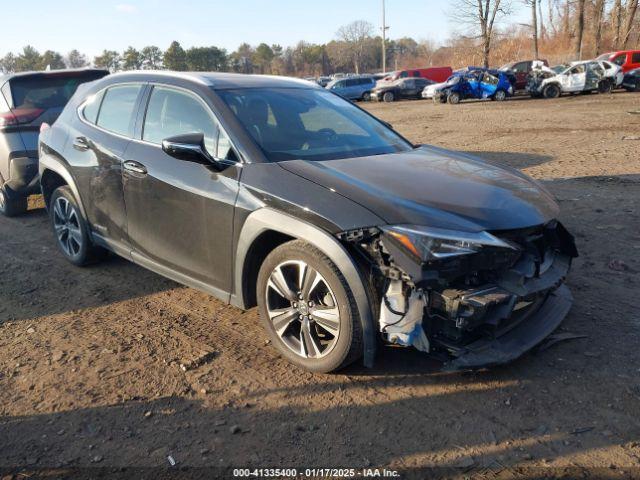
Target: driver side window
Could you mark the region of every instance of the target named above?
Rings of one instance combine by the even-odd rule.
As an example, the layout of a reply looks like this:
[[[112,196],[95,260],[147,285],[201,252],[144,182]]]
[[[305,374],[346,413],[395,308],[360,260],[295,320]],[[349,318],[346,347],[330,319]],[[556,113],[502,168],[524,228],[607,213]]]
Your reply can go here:
[[[205,104],[193,95],[183,91],[159,86],[155,86],[150,97],[145,117],[142,140],[160,145],[164,139],[174,136],[189,133],[204,133],[205,146],[210,155],[219,158],[217,150],[219,128],[215,119]]]

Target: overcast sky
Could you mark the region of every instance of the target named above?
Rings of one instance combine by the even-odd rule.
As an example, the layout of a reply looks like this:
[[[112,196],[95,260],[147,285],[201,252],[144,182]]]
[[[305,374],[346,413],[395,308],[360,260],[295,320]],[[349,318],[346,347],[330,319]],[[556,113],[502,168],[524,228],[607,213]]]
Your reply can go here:
[[[92,57],[106,48],[121,51],[130,45],[140,49],[147,44],[166,49],[172,40],[178,40],[184,47],[216,45],[233,52],[242,41],[255,45],[263,42],[288,46],[303,40],[315,43],[324,43],[331,40],[340,26],[359,19],[369,21],[379,30],[381,23],[381,0],[172,0],[30,0],[22,2],[12,2],[12,9],[3,23],[0,55],[21,50],[24,45],[30,44],[42,51],[50,49],[64,53],[76,48]],[[410,36],[418,40],[428,39],[441,43],[449,36],[453,27],[446,16],[450,0],[387,0],[387,23],[390,27],[389,36],[395,38]],[[518,17],[522,18],[527,10],[521,8]]]

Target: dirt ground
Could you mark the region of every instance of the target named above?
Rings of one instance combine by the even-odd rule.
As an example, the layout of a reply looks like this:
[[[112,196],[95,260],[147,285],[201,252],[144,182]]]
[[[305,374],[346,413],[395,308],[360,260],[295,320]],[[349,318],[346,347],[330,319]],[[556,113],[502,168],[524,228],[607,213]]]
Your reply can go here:
[[[57,253],[44,210],[35,208],[24,217],[0,220],[0,473],[0,478],[24,478],[17,470],[67,478],[76,475],[123,475],[147,478],[187,467],[389,467],[419,478],[538,478],[543,477],[640,478],[640,315],[637,304],[640,288],[640,94],[620,93],[547,100],[514,99],[503,103],[471,102],[453,106],[420,101],[365,105],[367,109],[386,120],[412,141],[470,152],[500,164],[514,166],[542,181],[557,197],[562,208],[561,219],[575,236],[580,253],[568,280],[576,301],[561,330],[587,337],[559,343],[502,368],[474,374],[441,374],[437,363],[411,350],[388,348],[381,353],[373,370],[355,365],[336,375],[311,374],[293,367],[277,355],[261,329],[255,309],[244,313],[193,289],[183,287],[118,258],[86,269],[73,268]]]

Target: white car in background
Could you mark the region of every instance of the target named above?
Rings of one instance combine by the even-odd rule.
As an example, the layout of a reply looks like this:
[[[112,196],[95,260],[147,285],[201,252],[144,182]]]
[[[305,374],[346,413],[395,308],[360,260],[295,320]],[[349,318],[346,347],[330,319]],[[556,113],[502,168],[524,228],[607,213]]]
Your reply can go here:
[[[590,60],[586,61],[571,62],[571,66],[590,63],[597,63],[601,66],[604,71],[604,78],[609,79],[611,89],[613,89],[621,86],[624,77],[624,73],[621,66],[606,60]]]
[[[435,83],[427,86],[423,89],[422,94],[422,98],[427,99],[433,99],[437,91],[441,89],[443,87],[448,84],[449,78],[447,81],[439,83]]]
[[[605,70],[600,61],[586,61],[566,66],[560,65],[556,67],[550,68],[538,65],[533,67],[527,87],[527,90],[533,97],[556,98],[560,96],[564,93],[574,93],[611,90],[608,86],[611,82],[605,75]]]

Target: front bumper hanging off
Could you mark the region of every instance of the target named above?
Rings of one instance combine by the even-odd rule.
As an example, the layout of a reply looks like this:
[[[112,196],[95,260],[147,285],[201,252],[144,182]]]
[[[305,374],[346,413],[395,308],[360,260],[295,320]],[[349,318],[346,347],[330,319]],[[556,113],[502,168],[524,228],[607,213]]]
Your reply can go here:
[[[570,269],[572,259],[578,255],[573,238],[559,222],[554,221],[544,226],[500,233],[505,241],[517,246],[516,251],[487,252],[485,256],[456,264],[448,269],[441,265],[434,269],[406,255],[401,247],[386,237],[371,236],[357,239],[376,258],[385,279],[380,307],[379,329],[385,341],[392,344],[411,346],[440,358],[444,363],[444,371],[479,369],[507,363],[518,358],[539,344],[559,326],[570,310],[573,300],[569,289],[563,284]],[[375,252],[383,252],[376,257]]]
[[[453,354],[455,358],[445,363],[443,370],[448,371],[466,370],[484,368],[508,363],[518,358],[538,345],[558,327],[567,315],[573,303],[573,298],[570,291],[566,285],[561,285],[560,287],[548,294],[547,298],[537,311],[501,336],[494,338],[482,338],[462,348]]]

